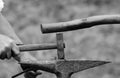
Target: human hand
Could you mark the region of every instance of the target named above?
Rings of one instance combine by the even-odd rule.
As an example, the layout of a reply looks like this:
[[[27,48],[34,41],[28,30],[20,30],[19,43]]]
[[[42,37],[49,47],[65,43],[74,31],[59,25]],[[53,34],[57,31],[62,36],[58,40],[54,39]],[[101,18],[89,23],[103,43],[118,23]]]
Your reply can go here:
[[[0,35],[0,59],[9,59],[13,56],[17,56],[19,53],[19,49],[15,43],[14,40],[13,40],[10,38],[4,35]]]
[[[36,72],[38,71],[34,72],[36,71],[28,71],[30,72],[26,72],[24,75],[25,78],[37,78],[37,76],[43,74],[40,72]]]
[[[30,62],[32,63],[33,61],[33,63],[36,62],[38,62],[38,60],[30,54],[28,52],[24,52],[20,54],[20,61],[23,62],[27,62],[25,63]],[[24,77],[27,78],[37,78],[37,76],[42,74],[42,73],[36,70],[33,71],[32,69],[31,71],[25,72]],[[29,68],[32,68],[28,66],[30,65],[22,65],[21,63],[21,69],[22,67],[23,71],[30,70]]]

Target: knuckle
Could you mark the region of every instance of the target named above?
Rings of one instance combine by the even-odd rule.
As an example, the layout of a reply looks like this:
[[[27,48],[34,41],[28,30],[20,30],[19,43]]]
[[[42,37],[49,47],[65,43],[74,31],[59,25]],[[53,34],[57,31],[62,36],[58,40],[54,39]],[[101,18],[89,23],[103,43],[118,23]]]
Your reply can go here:
[[[0,57],[1,59],[5,59],[6,57],[6,55],[5,51],[1,51]]]
[[[0,57],[2,59],[6,59],[4,58],[10,59],[11,57],[11,51],[10,47],[5,47],[4,49],[0,51],[1,52]]]
[[[11,52],[13,47],[15,47],[15,46],[14,42],[15,44],[14,40],[13,40],[10,38],[6,36],[2,35],[0,35],[0,59],[3,59],[8,58],[8,60],[11,56]]]

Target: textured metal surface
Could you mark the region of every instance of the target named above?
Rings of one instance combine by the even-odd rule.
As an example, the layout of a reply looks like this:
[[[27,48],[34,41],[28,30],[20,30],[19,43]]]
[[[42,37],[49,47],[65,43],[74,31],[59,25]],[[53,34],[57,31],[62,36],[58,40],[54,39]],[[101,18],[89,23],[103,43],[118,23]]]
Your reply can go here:
[[[47,62],[47,61],[42,63],[40,62],[34,63],[30,62],[32,63],[28,62],[24,62],[20,63],[22,66],[28,68],[32,70],[41,70],[55,74],[56,74],[57,78],[70,78],[71,75],[77,72],[85,70],[91,68],[95,67],[109,63],[111,62],[104,61],[100,61],[96,60],[97,61],[85,60],[57,60],[55,61],[51,61]]]
[[[63,34],[61,33],[57,33],[56,36],[57,48],[57,53],[58,59],[65,59],[64,52],[64,47],[65,47],[63,39]]]

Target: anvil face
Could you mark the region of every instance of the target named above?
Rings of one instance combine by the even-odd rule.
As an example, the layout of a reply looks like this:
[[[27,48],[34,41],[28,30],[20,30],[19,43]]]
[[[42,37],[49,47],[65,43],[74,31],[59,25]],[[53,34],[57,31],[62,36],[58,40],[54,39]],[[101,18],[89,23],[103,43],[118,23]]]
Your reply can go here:
[[[107,63],[111,63],[110,62],[102,61],[98,61],[84,60],[55,60],[57,61],[53,61],[49,62],[51,61],[42,63],[41,62],[35,63],[29,63],[31,62],[27,63],[20,63],[24,68],[28,68],[31,69],[29,68],[41,70],[52,73],[56,74],[57,73],[63,73],[70,74],[85,70],[91,68],[96,67]]]
[[[73,73],[85,70],[91,68],[96,67],[107,63],[111,63],[110,62],[102,61],[98,61],[84,60],[58,60],[56,63],[55,67],[56,71],[63,73]]]

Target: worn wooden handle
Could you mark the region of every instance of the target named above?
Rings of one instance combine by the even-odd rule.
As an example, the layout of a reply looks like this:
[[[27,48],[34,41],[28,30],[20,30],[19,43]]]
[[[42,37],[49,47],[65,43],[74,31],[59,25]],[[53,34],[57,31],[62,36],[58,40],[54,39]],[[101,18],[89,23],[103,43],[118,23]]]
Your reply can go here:
[[[80,19],[75,20],[66,22],[55,23],[49,24],[41,24],[41,29],[42,33],[48,33],[61,32],[75,30],[87,28],[92,27],[96,25],[111,24],[120,24],[120,15],[101,15],[97,16],[94,16],[86,18]]]
[[[57,49],[57,44],[29,44],[25,45],[20,45],[18,46],[20,51],[22,52],[26,51],[30,51],[41,50],[46,50],[53,49]],[[65,46],[64,45],[64,47],[65,47]]]

